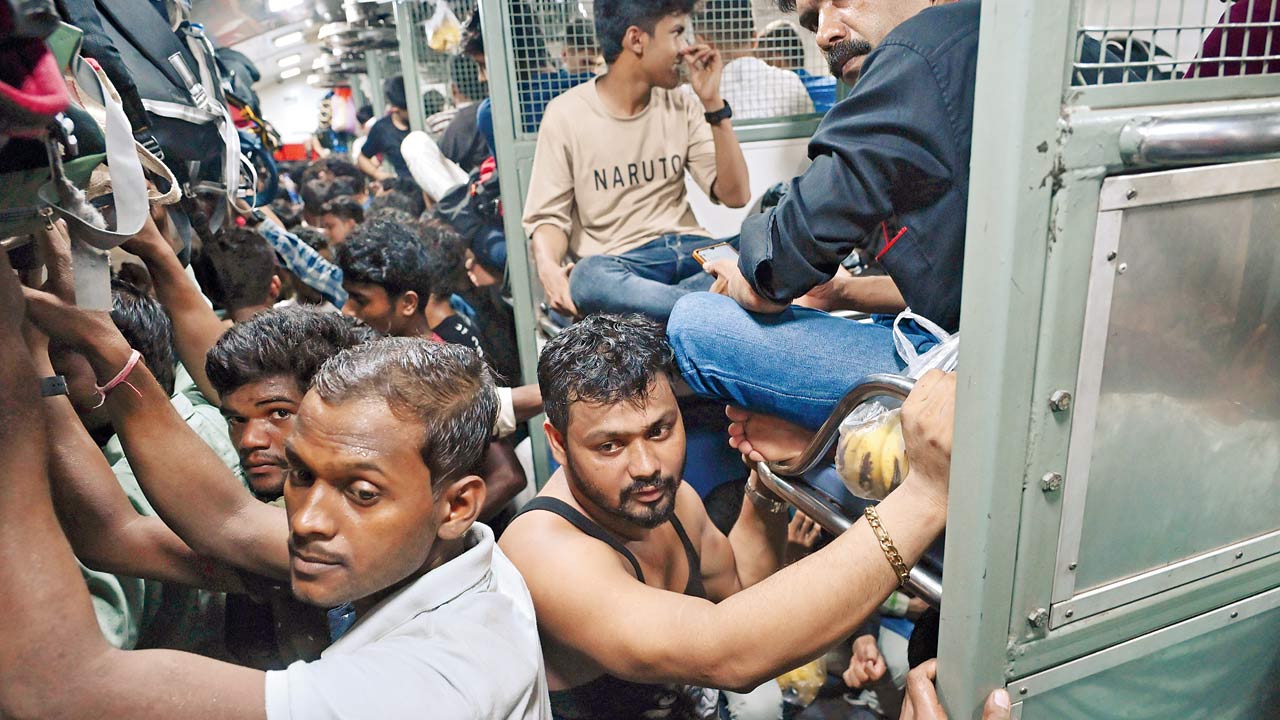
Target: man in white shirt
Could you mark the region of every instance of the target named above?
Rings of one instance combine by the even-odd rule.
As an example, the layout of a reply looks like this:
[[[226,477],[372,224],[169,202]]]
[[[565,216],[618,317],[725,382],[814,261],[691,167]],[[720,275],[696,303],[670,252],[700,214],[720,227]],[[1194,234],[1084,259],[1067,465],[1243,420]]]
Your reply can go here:
[[[698,34],[720,50],[726,61],[721,80],[721,92],[725,100],[733,106],[735,117],[743,120],[781,117],[813,113],[814,105],[802,79],[795,73],[774,67],[755,55],[757,42],[751,0],[708,0],[695,18],[695,28]]]
[[[549,720],[550,712],[531,602],[525,586],[483,525],[473,524],[484,497],[484,483],[476,474],[496,414],[496,398],[483,360],[465,348],[406,338],[387,339],[345,351],[323,365],[302,403],[286,448],[291,467],[283,511],[248,498],[213,454],[177,417],[160,387],[103,313],[80,311],[49,294],[28,290],[30,317],[44,332],[83,354],[104,386],[106,408],[157,511],[193,548],[173,548],[170,568],[179,581],[243,591],[247,585],[287,579],[296,598],[331,610],[331,634],[340,639],[317,660],[268,674],[170,650],[119,652],[104,642],[50,499],[48,455],[58,444],[46,437],[45,403],[66,403],[64,396],[39,397],[38,372],[46,372],[42,337],[22,334],[24,299],[5,255],[0,252],[0,345],[10,348],[0,365],[0,547],[24,561],[0,563],[0,717],[265,718],[440,718]],[[81,491],[74,477],[56,476],[60,494]],[[190,498],[196,489],[206,503],[193,513]],[[175,458],[181,458],[184,473],[174,473]]]

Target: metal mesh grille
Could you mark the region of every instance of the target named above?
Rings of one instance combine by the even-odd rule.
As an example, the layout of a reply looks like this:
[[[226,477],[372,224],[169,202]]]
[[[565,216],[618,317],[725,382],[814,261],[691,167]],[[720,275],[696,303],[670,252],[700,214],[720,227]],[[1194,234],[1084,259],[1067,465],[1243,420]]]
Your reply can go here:
[[[726,70],[722,80],[722,93],[733,108],[734,124],[824,113],[836,100],[836,83],[816,46],[813,34],[784,19],[772,0],[706,0],[693,18],[690,39],[696,34],[715,44],[726,56]],[[548,102],[561,93],[606,71],[595,34],[591,0],[569,3],[558,0],[507,0],[511,46],[502,50],[512,60],[517,91],[518,133],[526,138],[535,135]],[[501,56],[489,49],[490,62]]]
[[[1074,69],[1077,84],[1088,84],[1101,73],[1106,82],[1133,83],[1167,81],[1189,78],[1217,78],[1280,73],[1280,0],[1126,0],[1084,0],[1076,36]]]
[[[431,2],[407,3],[411,25],[410,31],[417,61],[417,76],[427,122],[426,130],[437,136],[444,130],[456,109],[453,91],[455,84],[463,88],[469,100],[480,101],[484,94],[479,85],[479,71],[475,63],[465,58],[460,59],[451,52],[440,52],[430,47],[426,24],[436,11],[436,5]],[[464,0],[447,3],[461,24],[476,7],[475,0]]]

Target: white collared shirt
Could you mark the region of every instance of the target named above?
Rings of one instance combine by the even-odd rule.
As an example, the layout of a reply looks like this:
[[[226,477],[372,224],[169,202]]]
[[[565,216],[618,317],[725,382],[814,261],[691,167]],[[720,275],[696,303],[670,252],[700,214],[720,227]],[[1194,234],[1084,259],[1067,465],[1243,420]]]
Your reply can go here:
[[[795,73],[770,66],[759,58],[748,56],[738,58],[726,64],[722,72],[721,96],[731,106],[734,120],[759,119],[814,113],[814,106],[802,79]]]
[[[478,522],[467,533],[467,550],[380,603],[312,663],[296,662],[285,670],[266,673],[266,708],[268,720],[396,720],[400,718],[431,718],[435,720],[551,720],[549,697],[531,597],[518,571],[495,544],[492,530]]]

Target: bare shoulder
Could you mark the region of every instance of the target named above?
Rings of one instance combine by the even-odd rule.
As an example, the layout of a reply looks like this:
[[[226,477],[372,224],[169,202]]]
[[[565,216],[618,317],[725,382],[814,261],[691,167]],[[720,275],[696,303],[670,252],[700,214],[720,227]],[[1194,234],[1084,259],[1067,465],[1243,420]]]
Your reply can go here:
[[[629,569],[621,555],[604,543],[584,533],[563,517],[553,512],[536,510],[521,514],[505,530],[498,544],[524,577],[531,590],[541,583],[549,581],[561,584],[568,575],[610,573],[613,569],[632,577]]]
[[[688,482],[682,481],[676,495],[676,514],[687,533],[696,545],[700,545],[700,538],[708,527],[714,527],[711,522],[702,499],[697,492]]]

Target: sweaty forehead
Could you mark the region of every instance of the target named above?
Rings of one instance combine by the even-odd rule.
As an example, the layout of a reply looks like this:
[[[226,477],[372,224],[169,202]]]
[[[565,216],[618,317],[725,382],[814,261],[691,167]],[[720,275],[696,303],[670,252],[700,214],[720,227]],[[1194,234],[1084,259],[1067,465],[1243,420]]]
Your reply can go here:
[[[223,395],[222,400],[225,408],[240,410],[277,400],[287,400],[296,404],[300,402],[304,394],[304,389],[300,387],[296,378],[288,375],[272,375],[255,380],[233,389]]]
[[[664,374],[660,374],[651,385],[644,398],[624,399],[609,403],[587,400],[576,400],[569,405],[569,433],[575,436],[582,437],[601,435],[624,435],[642,433],[652,424],[665,416],[678,412],[677,402],[669,381]]]

